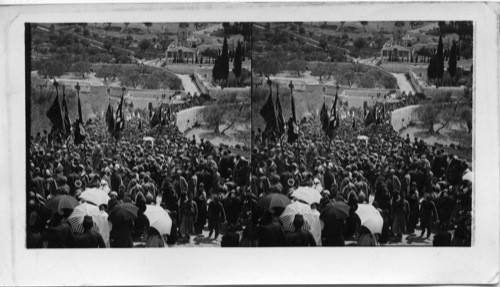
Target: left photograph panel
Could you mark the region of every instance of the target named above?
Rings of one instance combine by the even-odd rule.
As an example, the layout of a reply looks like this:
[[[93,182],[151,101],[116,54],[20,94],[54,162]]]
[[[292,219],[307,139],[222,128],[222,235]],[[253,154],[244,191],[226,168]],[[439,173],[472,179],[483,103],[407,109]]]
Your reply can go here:
[[[34,23],[26,24],[26,124],[27,155],[26,248],[66,248],[211,247],[230,246],[234,235],[251,221],[252,200],[245,200],[250,189],[251,137],[251,23]],[[233,201],[229,208],[223,202]]]

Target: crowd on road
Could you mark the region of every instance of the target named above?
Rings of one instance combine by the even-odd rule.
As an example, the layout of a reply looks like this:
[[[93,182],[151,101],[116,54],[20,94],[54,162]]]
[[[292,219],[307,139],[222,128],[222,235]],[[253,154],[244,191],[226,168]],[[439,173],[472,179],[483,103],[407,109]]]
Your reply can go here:
[[[252,160],[253,187],[256,194],[280,193],[293,198],[296,191],[302,187],[311,187],[321,195],[319,202],[305,202],[323,218],[328,214],[329,206],[342,203],[349,207],[348,215],[329,218],[330,223],[320,222],[323,228],[317,242],[329,246],[343,246],[347,240],[359,245],[396,244],[410,240],[424,242],[433,234],[433,241],[428,240],[428,244],[441,245],[471,246],[471,223],[473,174],[467,161],[444,151],[439,145],[429,146],[417,138],[400,137],[386,121],[378,125],[355,124],[364,122],[361,113],[352,113],[357,118],[354,124],[349,117],[336,129],[333,138],[327,138],[324,134],[319,120],[314,117],[304,118],[300,123],[298,141],[291,144],[284,140],[273,140],[273,136],[259,130],[254,134]],[[357,210],[366,209],[366,204],[375,207],[382,217],[381,230],[366,229],[371,222],[365,223],[367,219],[359,217]],[[364,238],[371,238],[371,240],[360,240]]]
[[[373,245],[402,242],[404,235],[424,240],[433,234],[433,245],[471,246],[472,180],[473,174],[467,161],[445,152],[438,146],[428,146],[419,139],[402,138],[386,123],[368,126],[351,124],[348,119],[341,123],[330,140],[323,134],[319,120],[313,117],[303,119],[299,126],[298,140],[291,144],[283,140],[274,141],[259,130],[253,134],[251,159],[236,154],[224,146],[216,147],[204,139],[186,138],[172,122],[152,127],[135,116],[127,122],[118,139],[110,137],[104,120],[97,118],[86,123],[86,140],[78,146],[69,139],[65,141],[45,131],[30,138],[27,174],[27,248],[122,247],[160,247],[186,243],[194,235],[202,236],[203,230],[209,231],[208,240],[220,239],[221,247],[312,246]],[[149,212],[155,206],[168,214],[169,222],[160,224]],[[371,207],[382,220],[364,216]],[[360,123],[362,115],[358,113],[356,122]]]
[[[207,224],[216,239],[219,235],[222,224],[234,217],[234,212],[230,207],[224,208],[220,202],[235,193],[245,195],[248,189],[250,176],[249,160],[225,147],[215,147],[209,142],[202,139],[187,139],[171,121],[154,127],[137,117],[131,117],[117,139],[111,137],[104,121],[98,118],[88,121],[85,126],[87,136],[84,142],[77,146],[70,139],[63,141],[60,137],[46,131],[31,137],[29,145],[29,158],[27,180],[27,244],[28,248],[104,247],[162,246],[181,243],[191,235],[200,233]],[[170,225],[165,233],[160,232],[147,215],[151,206],[159,206],[167,212],[170,219]],[[96,196],[88,196],[93,189],[101,192]],[[194,105],[186,104],[176,107],[180,109]],[[72,220],[77,215],[79,220]]]

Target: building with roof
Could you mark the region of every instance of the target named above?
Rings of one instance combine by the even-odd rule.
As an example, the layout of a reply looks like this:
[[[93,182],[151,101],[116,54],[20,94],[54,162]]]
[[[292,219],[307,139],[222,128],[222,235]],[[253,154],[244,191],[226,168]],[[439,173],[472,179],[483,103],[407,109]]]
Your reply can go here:
[[[183,62],[185,63],[189,62],[193,62],[193,64],[196,58],[197,54],[197,53],[194,49],[183,46],[174,46],[176,45],[169,47],[166,52],[166,55],[167,61]]]
[[[381,57],[382,61],[391,59],[393,61],[409,61],[411,57],[412,53],[412,52],[410,48],[395,44],[391,45],[388,45],[384,46],[381,50]]]

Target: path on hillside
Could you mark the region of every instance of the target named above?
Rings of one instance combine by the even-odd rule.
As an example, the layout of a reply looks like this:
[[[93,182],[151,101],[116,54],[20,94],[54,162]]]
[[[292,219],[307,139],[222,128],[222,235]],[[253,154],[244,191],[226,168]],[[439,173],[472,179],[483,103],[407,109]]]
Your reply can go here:
[[[186,93],[190,93],[192,95],[196,94],[200,95],[200,92],[196,86],[191,79],[191,78],[189,75],[175,74],[181,79],[182,83],[182,84]]]
[[[415,91],[410,83],[409,83],[404,74],[394,73],[390,73],[396,78],[400,91],[402,92],[404,91],[407,96],[410,92],[415,95]]]

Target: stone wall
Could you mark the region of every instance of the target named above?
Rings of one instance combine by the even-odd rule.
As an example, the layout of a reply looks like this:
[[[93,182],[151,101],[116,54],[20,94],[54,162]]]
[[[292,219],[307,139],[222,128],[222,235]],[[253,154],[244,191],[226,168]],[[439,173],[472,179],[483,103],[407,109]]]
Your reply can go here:
[[[407,127],[411,122],[415,122],[417,120],[417,116],[415,112],[416,110],[419,106],[417,105],[411,105],[413,106],[408,106],[403,108],[397,109],[391,112],[391,125],[395,131],[399,132],[403,129]]]
[[[190,128],[194,127],[193,126],[196,122],[200,122],[203,118],[203,112],[204,106],[198,106],[200,107],[195,107],[183,110],[178,112],[176,118],[176,126],[178,127],[179,131],[183,133]]]

